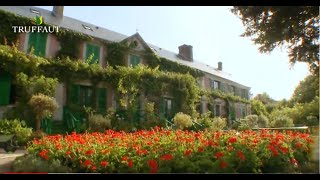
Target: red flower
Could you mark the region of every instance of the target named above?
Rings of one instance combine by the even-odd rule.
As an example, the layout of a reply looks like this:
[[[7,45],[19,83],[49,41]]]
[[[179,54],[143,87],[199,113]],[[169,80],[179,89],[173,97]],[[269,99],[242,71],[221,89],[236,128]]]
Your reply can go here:
[[[103,161],[100,163],[102,167],[106,167],[108,164],[108,162],[107,161]]]
[[[184,155],[187,156],[191,154],[192,152],[193,151],[189,149],[185,151]]]
[[[302,145],[300,142],[297,142],[295,146],[297,147],[295,148],[299,148],[303,146]]]
[[[85,154],[87,155],[90,155],[94,153],[94,150],[92,149],[87,151],[86,152]]]
[[[66,153],[67,156],[71,154],[70,150],[69,152],[68,150]]]
[[[237,142],[237,138],[234,136],[235,137],[230,137],[228,141],[228,143],[232,143]]]
[[[221,161],[220,166],[223,170],[225,168],[229,165],[224,161]]]
[[[91,170],[92,169],[94,172],[96,170],[96,166],[92,166]]]
[[[91,165],[93,163],[89,160],[85,160],[84,165],[87,166]]]
[[[229,151],[233,150],[233,147],[232,146],[228,146],[227,149],[227,151]]]
[[[122,157],[122,161],[127,161],[128,157],[127,156],[123,156],[125,157]]]
[[[162,156],[161,159],[164,160],[168,160],[166,161],[173,159],[173,156],[170,154],[166,154]]]
[[[222,152],[217,152],[215,155],[218,160],[219,158],[224,156]]]
[[[240,159],[244,161],[245,160],[245,156],[244,156],[243,152],[239,151],[237,154],[237,155]]]
[[[131,168],[133,167],[133,161],[130,159],[128,162],[128,167]]]
[[[199,147],[198,150],[198,152],[204,152],[204,148],[203,147]]]
[[[156,161],[154,160],[149,160],[148,163],[151,168],[151,173],[156,173],[158,170],[158,166]]]

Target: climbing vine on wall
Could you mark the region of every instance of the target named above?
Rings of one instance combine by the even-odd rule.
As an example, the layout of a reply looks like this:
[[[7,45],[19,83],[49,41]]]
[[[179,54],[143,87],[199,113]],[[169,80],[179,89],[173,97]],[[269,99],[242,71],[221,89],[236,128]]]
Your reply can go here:
[[[61,82],[81,81],[87,79],[93,81],[97,84],[101,82],[105,82],[111,84],[119,94],[124,95],[121,97],[126,97],[126,95],[130,95],[130,99],[128,101],[136,99],[138,94],[146,91],[147,97],[154,96],[157,102],[164,95],[169,95],[173,97],[178,109],[176,110],[189,114],[195,110],[195,103],[200,100],[199,92],[200,92],[199,88],[196,84],[195,78],[190,75],[171,72],[163,72],[156,68],[152,68],[141,65],[134,68],[122,66],[120,66],[116,69],[110,66],[106,68],[103,68],[95,64],[91,65],[85,63],[81,61],[73,61],[67,58],[62,60],[48,60],[33,55],[29,55],[19,51],[14,48],[6,46],[0,46],[0,69],[10,69],[10,73],[14,75],[20,72],[28,72],[29,76],[38,75],[43,75],[47,77],[56,78]]]

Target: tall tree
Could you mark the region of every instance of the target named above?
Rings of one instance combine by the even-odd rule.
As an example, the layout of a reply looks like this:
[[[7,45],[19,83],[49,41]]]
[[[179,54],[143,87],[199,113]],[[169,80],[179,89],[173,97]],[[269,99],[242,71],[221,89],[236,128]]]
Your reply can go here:
[[[319,70],[319,40],[318,42],[319,34],[319,6],[234,6],[231,12],[239,16],[243,24],[246,28],[244,33],[240,36],[245,37],[251,37],[254,43],[260,46],[259,51],[263,53],[268,53],[278,46],[282,47],[283,46],[288,49],[289,56],[289,60],[292,65],[296,62],[306,62],[309,66],[309,70],[315,74],[318,74]]]
[[[256,100],[260,100],[264,105],[269,104],[275,103],[277,101],[273,99],[265,92],[261,93],[263,94],[258,94],[253,98]]]
[[[293,102],[298,103],[308,103],[312,101],[316,96],[319,96],[319,76],[314,75],[310,75],[305,78],[305,79],[301,81],[294,91],[293,95],[291,99]]]

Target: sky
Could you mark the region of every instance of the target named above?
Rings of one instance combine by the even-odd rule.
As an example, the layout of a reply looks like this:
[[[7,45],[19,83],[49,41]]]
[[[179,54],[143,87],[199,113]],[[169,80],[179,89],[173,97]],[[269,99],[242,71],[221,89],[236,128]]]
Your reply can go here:
[[[290,66],[286,49],[277,48],[269,54],[263,54],[259,53],[258,48],[249,38],[239,37],[246,30],[240,19],[229,11],[233,7],[219,6],[204,7],[198,6],[194,7],[188,6],[153,6],[107,6],[103,7],[87,6],[64,6],[64,15],[70,17],[94,24],[107,29],[130,36],[137,32],[140,34],[145,41],[167,50],[178,53],[178,46],[184,44],[193,45],[193,59],[217,68],[218,61],[223,62],[223,71],[231,74],[234,80],[241,84],[251,87],[250,92],[254,95],[265,92],[272,98],[276,100],[289,99],[292,95],[299,82],[309,75],[308,66],[303,63],[297,63],[292,67]],[[37,6],[51,11],[53,6]]]

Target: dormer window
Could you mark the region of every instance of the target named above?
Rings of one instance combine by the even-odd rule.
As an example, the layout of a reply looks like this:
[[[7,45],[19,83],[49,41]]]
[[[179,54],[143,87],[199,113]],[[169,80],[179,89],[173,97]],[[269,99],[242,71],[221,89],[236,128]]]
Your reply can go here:
[[[40,12],[34,9],[30,9],[30,12],[36,14],[40,15]]]
[[[86,25],[82,24],[83,28],[89,30],[93,31],[92,28]]]

